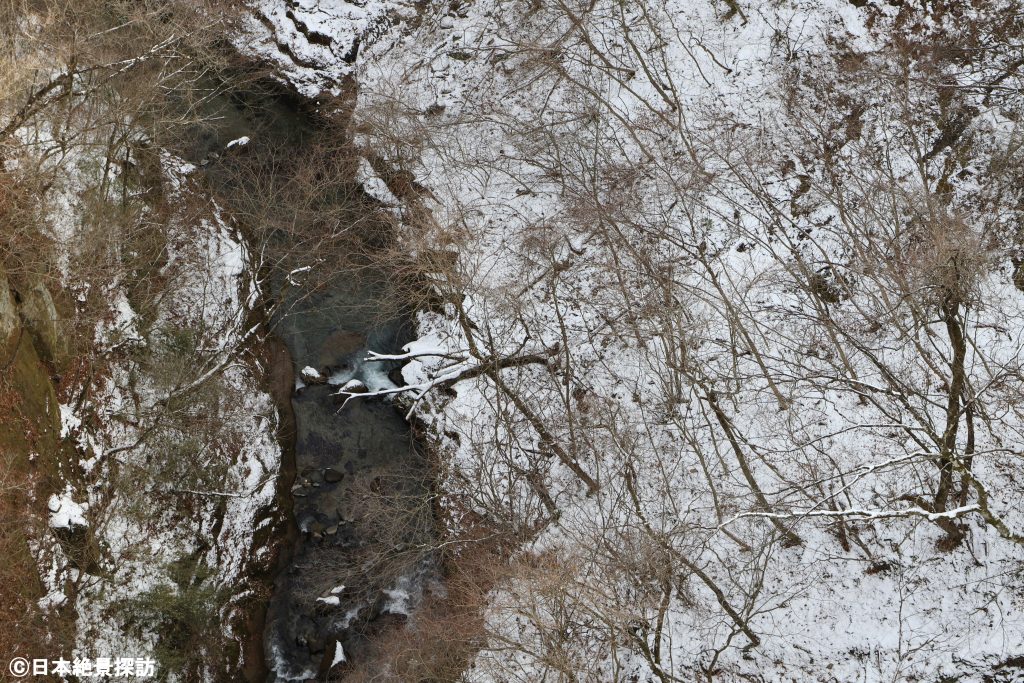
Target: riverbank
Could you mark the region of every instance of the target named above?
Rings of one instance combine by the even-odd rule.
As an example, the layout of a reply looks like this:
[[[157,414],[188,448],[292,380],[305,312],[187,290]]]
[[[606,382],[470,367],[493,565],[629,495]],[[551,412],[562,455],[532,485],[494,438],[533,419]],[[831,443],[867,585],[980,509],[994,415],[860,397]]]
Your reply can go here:
[[[429,558],[433,528],[429,477],[408,424],[388,399],[357,399],[342,405],[336,395],[341,386],[361,386],[370,391],[395,387],[397,363],[365,363],[368,352],[395,353],[412,338],[410,321],[396,297],[395,275],[375,259],[391,247],[390,226],[376,203],[363,193],[354,175],[355,163],[334,157],[325,163],[325,138],[335,135],[332,152],[344,155],[344,124],[320,111],[320,104],[267,84],[257,95],[236,94],[208,104],[218,125],[206,128],[191,156],[202,167],[217,200],[244,225],[252,249],[264,255],[261,273],[268,331],[273,335],[261,354],[268,388],[278,409],[283,457],[278,499],[289,521],[276,524],[277,570],[265,616],[253,612],[252,627],[265,620],[263,648],[272,680],[302,680],[324,674],[335,664],[359,662],[377,618],[410,613],[433,574]],[[252,642],[246,648],[252,658],[259,650]]]

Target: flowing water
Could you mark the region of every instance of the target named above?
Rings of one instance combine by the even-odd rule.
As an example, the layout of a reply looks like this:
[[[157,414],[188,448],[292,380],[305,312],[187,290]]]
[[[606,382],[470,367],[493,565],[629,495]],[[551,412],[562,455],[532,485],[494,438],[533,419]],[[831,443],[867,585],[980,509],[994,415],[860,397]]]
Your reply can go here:
[[[264,649],[269,681],[305,680],[324,675],[336,663],[361,659],[371,637],[392,616],[409,613],[432,574],[429,541],[433,528],[425,466],[406,421],[388,399],[358,397],[342,407],[337,392],[340,386],[356,379],[370,391],[395,386],[401,375],[395,364],[364,362],[368,350],[394,354],[409,340],[410,326],[402,315],[390,312],[395,290],[389,273],[373,264],[373,251],[387,241],[386,224],[373,218],[376,207],[349,178],[330,178],[306,191],[302,211],[293,210],[284,192],[280,203],[272,199],[291,174],[303,172],[294,161],[314,152],[324,133],[316,105],[270,87],[260,92],[222,94],[205,104],[216,123],[205,127],[182,147],[190,161],[201,165],[219,201],[242,217],[255,241],[265,243],[263,276],[272,330],[288,351],[294,385],[289,401],[278,402],[294,419],[294,450],[285,454],[282,500],[290,515],[289,530],[281,539],[281,560],[265,616]],[[323,243],[317,231],[340,228],[347,237]],[[301,380],[306,367],[321,375],[313,383]],[[346,246],[365,255],[355,259],[345,252]],[[247,144],[227,144],[248,137]]]

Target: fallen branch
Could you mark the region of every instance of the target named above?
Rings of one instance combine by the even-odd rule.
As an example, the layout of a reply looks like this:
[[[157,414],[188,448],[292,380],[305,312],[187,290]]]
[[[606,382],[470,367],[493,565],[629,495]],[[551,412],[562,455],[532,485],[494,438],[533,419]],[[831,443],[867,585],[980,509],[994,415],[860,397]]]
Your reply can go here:
[[[538,353],[503,358],[491,356],[471,365],[459,369],[459,365],[468,362],[469,358],[456,355],[437,352],[414,352],[393,355],[370,352],[364,360],[368,362],[410,360],[421,357],[447,358],[458,362],[447,367],[439,374],[430,373],[427,381],[415,384],[369,392],[359,392],[340,390],[334,395],[346,397],[340,408],[344,408],[351,399],[360,397],[371,398],[406,393],[414,394],[413,405],[409,412],[409,416],[417,403],[433,389],[450,385],[486,374],[492,371],[535,364],[546,364],[559,351],[557,346]]]

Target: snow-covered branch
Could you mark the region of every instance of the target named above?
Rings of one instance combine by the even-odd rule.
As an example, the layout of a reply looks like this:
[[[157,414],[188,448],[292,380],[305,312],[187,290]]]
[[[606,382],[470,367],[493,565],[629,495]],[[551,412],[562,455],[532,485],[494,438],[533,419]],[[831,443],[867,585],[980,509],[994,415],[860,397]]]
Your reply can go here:
[[[720,524],[718,528],[721,529],[743,518],[759,518],[779,520],[787,520],[807,518],[852,518],[862,520],[869,520],[898,518],[921,517],[930,521],[951,520],[980,510],[980,506],[976,504],[970,504],[953,509],[937,512],[930,511],[919,507],[914,507],[897,510],[863,509],[852,508],[839,510],[807,510],[782,513],[752,511],[739,514]]]
[[[407,393],[413,395],[413,404],[409,411],[410,416],[417,403],[433,389],[473,378],[497,370],[535,364],[547,364],[558,351],[557,346],[539,353],[508,357],[490,357],[474,362],[469,357],[432,350],[413,352],[402,354],[381,354],[370,351],[365,361],[399,361],[425,357],[446,358],[456,362],[438,371],[429,373],[426,381],[410,385],[373,391],[351,391],[343,388],[334,395],[345,397],[342,408],[353,398],[368,398]]]

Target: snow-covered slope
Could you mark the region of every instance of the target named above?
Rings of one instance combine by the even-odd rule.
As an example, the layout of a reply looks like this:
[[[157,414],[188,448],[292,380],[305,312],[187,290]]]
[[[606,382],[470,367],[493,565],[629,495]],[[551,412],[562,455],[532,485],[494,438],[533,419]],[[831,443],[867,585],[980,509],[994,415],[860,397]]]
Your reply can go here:
[[[79,468],[67,473],[68,491],[49,500],[50,526],[83,543],[63,543],[41,553],[50,566],[44,577],[50,592],[41,605],[45,610],[72,607],[77,617],[75,656],[156,656],[162,676],[188,675],[200,650],[181,652],[179,629],[187,609],[210,612],[184,628],[213,627],[203,646],[213,646],[221,629],[226,640],[237,639],[242,607],[249,598],[248,573],[263,560],[255,538],[271,522],[280,456],[276,438],[277,419],[270,397],[261,389],[254,362],[240,355],[250,331],[243,326],[256,294],[253,278],[255,265],[239,235],[192,177],[195,168],[165,152],[159,166],[168,211],[159,278],[162,287],[155,302],[139,295],[138,288],[153,283],[110,271],[102,292],[91,291],[97,280],[85,281],[79,268],[67,266],[63,286],[75,293],[84,318],[86,305],[107,307],[91,338],[99,377],[68,385],[75,392],[61,408],[62,436],[78,444]],[[97,166],[87,157],[73,164],[51,196],[65,264],[74,264],[89,247],[82,205]],[[219,665],[237,666],[238,662],[209,660],[203,675],[213,677]],[[130,297],[153,308],[135,311]]]
[[[1020,237],[1019,14],[1012,3],[754,2],[478,2],[359,6],[365,15],[386,16],[388,27],[359,52],[354,71],[333,61],[320,88],[333,88],[342,69],[359,80],[358,126],[367,184],[405,220],[407,248],[432,265],[444,311],[423,314],[405,375],[420,398],[414,408],[450,465],[442,485],[453,517],[483,518],[495,531],[527,539],[489,603],[487,640],[466,677],[478,681],[593,680],[1014,680],[1023,649],[1020,457],[1024,295],[1017,284]],[[315,11],[343,18],[353,5],[337,1]]]

